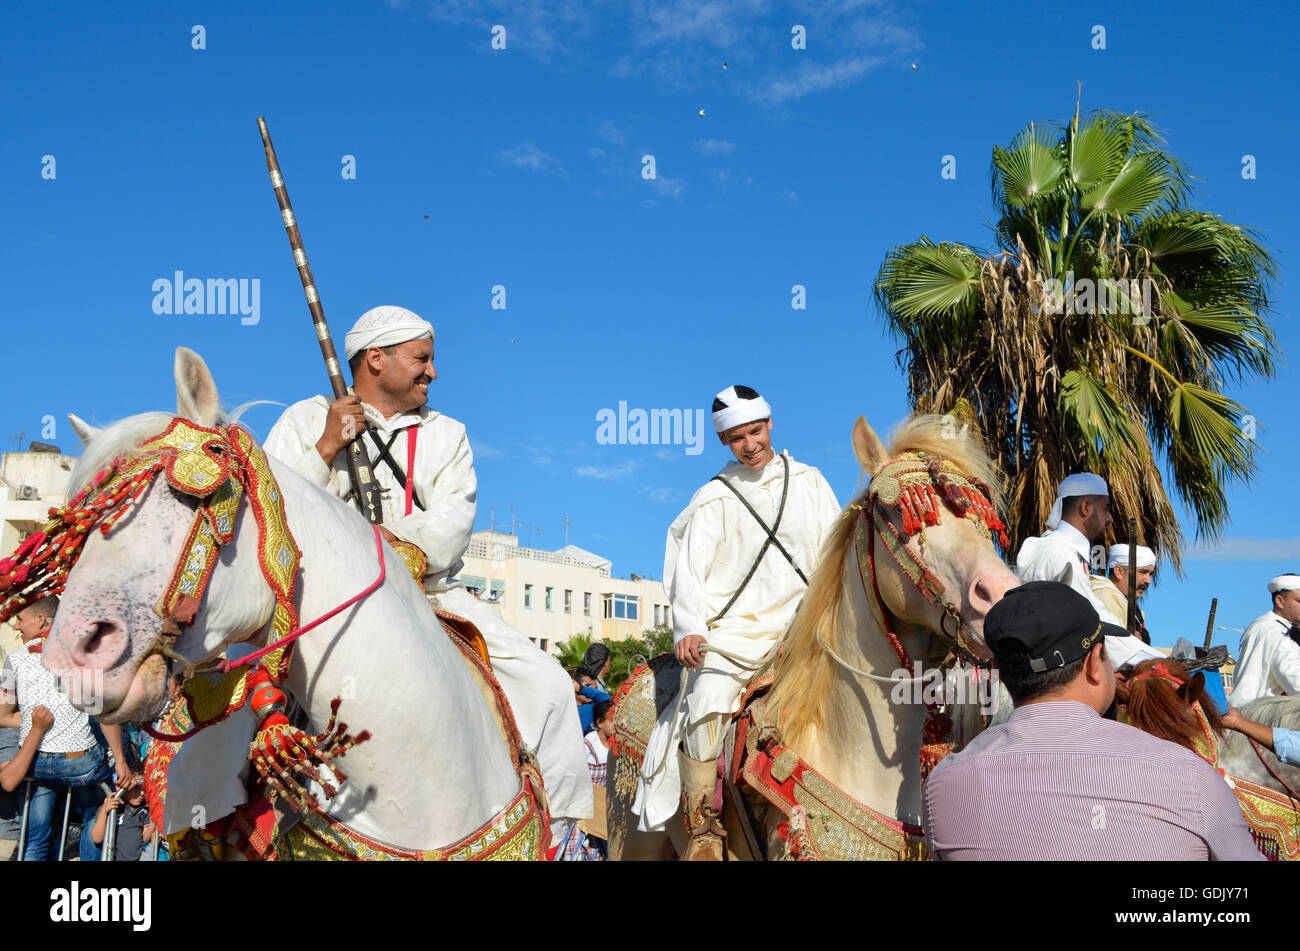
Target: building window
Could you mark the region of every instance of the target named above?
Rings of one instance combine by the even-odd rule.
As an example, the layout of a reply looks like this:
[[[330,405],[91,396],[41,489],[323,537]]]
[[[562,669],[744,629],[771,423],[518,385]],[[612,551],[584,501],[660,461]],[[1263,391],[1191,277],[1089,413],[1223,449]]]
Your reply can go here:
[[[564,612],[569,615],[572,611],[572,595],[573,593],[571,589],[566,589],[564,592]]]
[[[654,607],[654,626],[656,627],[660,626],[660,605],[656,604]]]
[[[503,601],[505,596],[505,581],[491,580],[489,584],[488,600],[494,603],[499,603]]]
[[[604,619],[637,620],[639,616],[639,599],[636,595],[614,594],[603,594],[603,615]]]
[[[549,611],[553,611],[553,588],[549,586],[545,588],[545,610]]]
[[[524,584],[524,607],[527,609],[531,609],[532,605],[532,593],[533,585],[529,584]]]
[[[583,612],[584,616],[591,616],[591,598],[592,596],[590,592],[584,592],[583,605]]]
[[[539,645],[541,650],[545,653],[548,649],[548,639],[542,638]]]
[[[665,626],[671,626],[672,623],[670,613],[670,606],[665,604],[663,614],[663,622]]]

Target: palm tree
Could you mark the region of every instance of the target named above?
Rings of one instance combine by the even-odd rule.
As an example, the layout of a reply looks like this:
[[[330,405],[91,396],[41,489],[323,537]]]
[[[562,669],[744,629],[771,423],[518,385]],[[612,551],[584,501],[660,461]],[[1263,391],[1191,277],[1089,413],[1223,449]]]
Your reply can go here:
[[[1007,474],[1010,550],[1042,529],[1059,480],[1071,471],[1090,470],[1105,476],[1110,486],[1117,538],[1126,537],[1127,518],[1137,518],[1142,541],[1170,558],[1180,575],[1183,534],[1162,483],[1161,460],[1178,495],[1195,515],[1197,538],[1217,539],[1227,524],[1226,484],[1250,479],[1257,468],[1253,426],[1245,407],[1222,394],[1223,385],[1274,375],[1276,351],[1266,287],[1276,265],[1253,231],[1187,206],[1191,177],[1143,116],[1098,111],[1081,126],[1077,110],[1073,120],[1052,131],[1030,123],[1005,149],[994,147],[990,174],[998,213],[995,252],[923,237],[888,252],[875,281],[875,297],[897,339],[915,411],[963,415],[977,426]]]
[[[589,628],[587,632],[573,636],[566,640],[558,642],[554,645],[554,655],[562,666],[568,671],[581,666],[585,653],[592,644],[592,634]]]

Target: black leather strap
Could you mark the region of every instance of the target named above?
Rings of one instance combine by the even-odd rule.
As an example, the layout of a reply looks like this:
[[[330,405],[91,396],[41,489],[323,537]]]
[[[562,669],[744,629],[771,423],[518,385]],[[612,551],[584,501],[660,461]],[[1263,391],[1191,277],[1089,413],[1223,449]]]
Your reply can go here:
[[[369,428],[365,431],[371,436],[380,456],[374,461],[386,463],[398,481],[403,491],[406,489],[407,479],[406,475],[397,464],[391,453],[391,449],[397,438],[405,429],[394,432],[386,444],[382,442],[374,430]],[[425,511],[425,507],[420,500],[417,487],[412,496],[414,503],[421,511]]]

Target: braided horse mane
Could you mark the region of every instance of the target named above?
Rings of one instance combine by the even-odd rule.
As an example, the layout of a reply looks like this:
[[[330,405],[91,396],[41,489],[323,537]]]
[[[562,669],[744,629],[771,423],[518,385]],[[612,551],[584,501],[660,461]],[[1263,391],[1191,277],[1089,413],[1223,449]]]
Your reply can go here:
[[[1193,741],[1204,737],[1201,723],[1192,705],[1201,700],[1205,689],[1204,675],[1190,671],[1177,660],[1144,660],[1124,679],[1117,681],[1116,699],[1127,707],[1127,716],[1138,729],[1197,752]],[[1202,702],[1200,708],[1217,741],[1222,738],[1223,730],[1220,716],[1213,704]]]
[[[858,584],[856,568],[846,576],[846,560],[853,557],[854,507],[865,504],[871,479],[877,472],[864,473],[867,483],[847,507],[825,541],[807,591],[787,633],[775,667],[773,685],[768,698],[768,711],[779,725],[785,742],[797,749],[811,729],[832,727],[829,705],[836,667],[827,648],[838,652],[844,637],[853,637],[862,625],[873,623],[870,618],[855,618],[846,584]],[[990,501],[1000,512],[1003,500],[1001,475],[978,440],[966,426],[956,432],[955,417],[917,414],[903,420],[891,435],[887,450],[890,461],[911,450],[946,459],[969,477],[984,482],[992,494]]]

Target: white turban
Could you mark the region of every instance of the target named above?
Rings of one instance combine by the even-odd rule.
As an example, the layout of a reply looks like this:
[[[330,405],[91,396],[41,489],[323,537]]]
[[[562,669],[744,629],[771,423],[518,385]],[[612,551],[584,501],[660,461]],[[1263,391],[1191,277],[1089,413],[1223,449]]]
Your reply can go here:
[[[721,433],[733,427],[758,420],[770,418],[771,409],[768,403],[756,393],[754,397],[748,398],[738,395],[736,386],[731,386],[716,395],[714,407],[721,402],[722,408],[715,408],[712,414],[713,423],[717,432]]]
[[[1300,575],[1292,574],[1283,574],[1272,579],[1268,584],[1268,593],[1273,594],[1300,589]]]
[[[1104,479],[1098,475],[1086,472],[1069,475],[1058,486],[1055,502],[1047,519],[1046,526],[1049,530],[1054,530],[1061,522],[1063,500],[1070,497],[1087,496],[1102,496],[1109,497],[1108,488]]]
[[[1108,570],[1117,566],[1127,569],[1129,565],[1129,546],[1125,544],[1110,545],[1107,566]],[[1136,568],[1154,567],[1157,563],[1157,559],[1153,550],[1145,546],[1140,545],[1136,547]]]
[[[354,356],[372,347],[382,348],[425,338],[434,339],[434,327],[411,311],[397,306],[383,305],[372,309],[361,315],[345,337],[345,358],[350,362]]]

